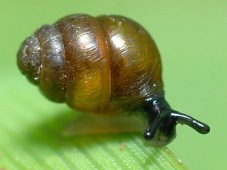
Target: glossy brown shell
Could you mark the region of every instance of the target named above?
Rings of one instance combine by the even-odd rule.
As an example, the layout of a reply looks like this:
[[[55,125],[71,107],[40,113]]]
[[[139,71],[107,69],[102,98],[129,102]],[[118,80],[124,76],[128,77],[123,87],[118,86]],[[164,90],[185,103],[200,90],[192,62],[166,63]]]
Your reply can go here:
[[[88,15],[73,15],[64,18],[52,25],[44,25],[32,36],[25,40],[18,54],[18,65],[22,72],[27,75],[28,79],[39,86],[44,95],[52,101],[61,102],[65,102],[71,107],[79,110],[97,112],[106,111],[118,108],[125,108],[139,105],[148,99],[163,95],[163,87],[161,75],[161,62],[158,50],[154,42],[145,29],[135,22],[127,18],[119,16],[102,16],[94,18]]]

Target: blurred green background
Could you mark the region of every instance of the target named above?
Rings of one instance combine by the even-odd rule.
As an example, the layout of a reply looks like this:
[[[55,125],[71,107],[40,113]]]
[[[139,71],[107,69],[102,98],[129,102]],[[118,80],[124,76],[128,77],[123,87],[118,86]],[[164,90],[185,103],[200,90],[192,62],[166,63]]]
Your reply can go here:
[[[204,136],[196,133],[191,129],[185,126],[178,125],[177,130],[178,135],[175,141],[168,146],[176,156],[180,158],[189,169],[223,169],[227,168],[227,135],[226,131],[227,111],[227,90],[226,90],[227,78],[227,1],[223,0],[199,1],[183,1],[177,0],[166,2],[159,2],[151,0],[132,1],[130,0],[99,0],[95,1],[81,0],[71,0],[65,1],[61,0],[51,0],[47,1],[41,0],[34,1],[28,0],[0,0],[0,7],[0,83],[0,123],[5,121],[4,117],[12,111],[11,109],[21,96],[31,98],[29,105],[21,105],[21,108],[36,105],[42,107],[49,103],[39,92],[37,88],[33,87],[20,73],[16,65],[16,54],[22,41],[43,24],[52,23],[64,16],[75,13],[87,13],[95,16],[105,14],[116,14],[126,16],[135,20],[145,27],[155,40],[159,48],[162,57],[163,67],[163,77],[165,85],[166,97],[169,102],[174,109],[187,113],[194,117],[205,122],[210,125],[211,129],[210,134]],[[66,107],[51,104],[52,107]]]

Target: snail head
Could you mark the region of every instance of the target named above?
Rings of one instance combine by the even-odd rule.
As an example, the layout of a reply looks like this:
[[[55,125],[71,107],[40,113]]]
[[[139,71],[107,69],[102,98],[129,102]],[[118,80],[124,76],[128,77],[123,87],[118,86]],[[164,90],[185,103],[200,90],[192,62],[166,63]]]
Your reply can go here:
[[[185,124],[189,126],[198,132],[202,134],[206,134],[210,131],[210,127],[206,124],[195,119],[187,115],[171,109],[171,108],[164,98],[160,98],[162,99],[152,100],[147,103],[149,103],[145,108],[148,114],[148,122],[149,126],[148,127],[145,131],[144,135],[147,140],[150,140],[153,145],[157,146],[161,146],[166,145],[172,141],[176,136],[176,125],[179,124]]]

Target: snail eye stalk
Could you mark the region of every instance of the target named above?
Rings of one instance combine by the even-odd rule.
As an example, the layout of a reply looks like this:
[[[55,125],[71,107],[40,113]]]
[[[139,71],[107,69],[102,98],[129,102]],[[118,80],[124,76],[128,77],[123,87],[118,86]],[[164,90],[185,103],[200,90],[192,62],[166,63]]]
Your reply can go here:
[[[188,115],[173,110],[171,114],[171,118],[172,116],[174,120],[175,118],[176,123],[180,124],[184,124],[189,126],[198,132],[202,134],[206,134],[209,133],[210,129],[210,127],[206,124]]]

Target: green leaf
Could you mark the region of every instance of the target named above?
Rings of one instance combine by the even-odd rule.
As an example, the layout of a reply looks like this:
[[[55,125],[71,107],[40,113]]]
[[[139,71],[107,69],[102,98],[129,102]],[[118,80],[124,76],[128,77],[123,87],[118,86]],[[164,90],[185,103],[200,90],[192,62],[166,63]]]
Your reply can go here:
[[[12,86],[12,81],[17,82],[17,76],[12,80],[6,77],[2,84],[5,88],[0,91],[1,95],[4,99],[1,104],[0,134],[1,138],[0,143],[0,169],[21,169],[26,170],[57,169],[61,170],[74,169],[99,169],[144,169],[186,169],[179,159],[176,158],[172,152],[165,147],[153,147],[146,141],[143,138],[142,132],[138,131],[141,124],[140,119],[137,119],[136,116],[115,117],[111,116],[84,116],[70,109],[64,105],[58,105],[51,103],[38,93],[36,88],[29,84],[22,78],[20,82],[17,86]]]

